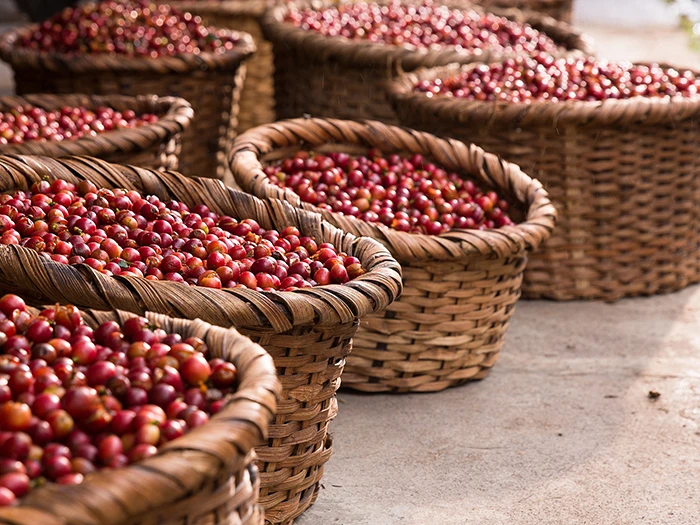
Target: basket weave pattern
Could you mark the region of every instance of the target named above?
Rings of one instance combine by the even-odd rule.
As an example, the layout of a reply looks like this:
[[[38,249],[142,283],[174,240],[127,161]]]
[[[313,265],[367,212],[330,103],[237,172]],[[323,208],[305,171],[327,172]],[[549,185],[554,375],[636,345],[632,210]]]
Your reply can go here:
[[[182,135],[182,146],[179,169],[190,174],[216,178],[224,177],[225,170],[225,152],[235,136],[240,93],[245,77],[245,59],[254,52],[255,46],[250,35],[241,33],[237,48],[220,56],[209,53],[152,59],[101,55],[76,56],[50,55],[16,47],[17,37],[35,28],[31,26],[18,29],[0,36],[0,57],[11,65],[14,71],[17,94],[38,93],[84,93],[104,95],[117,94],[131,96],[150,93],[180,97],[190,102],[195,112],[191,125]]]
[[[246,130],[275,120],[274,101],[274,65],[272,44],[265,39],[260,24],[260,20],[268,2],[257,0],[194,0],[196,1],[166,2],[178,10],[196,13],[201,16],[207,25],[249,33],[254,40],[257,50],[247,62],[247,74],[240,96],[237,132],[242,132]]]
[[[21,144],[9,144],[0,146],[0,154],[9,155],[41,155],[53,157],[62,157],[76,155],[88,155],[109,161],[142,166],[157,169],[178,169],[180,148],[180,135],[189,125],[193,117],[193,110],[188,102],[180,98],[149,96],[128,97],[117,95],[108,96],[66,95],[39,95],[0,97],[0,111],[6,111],[20,105],[28,104],[47,110],[58,110],[65,106],[72,107],[84,107],[91,109],[102,106],[108,106],[119,111],[134,110],[137,114],[152,113],[159,115],[159,121],[142,127],[105,132],[94,137],[88,136],[75,140],[56,142],[45,142],[31,141]]]
[[[177,199],[191,206],[204,203],[214,210],[239,218],[255,218],[265,229],[292,226],[322,242],[329,242],[360,259],[369,272],[345,285],[334,285],[290,292],[259,292],[247,289],[216,290],[136,277],[108,277],[85,266],[68,266],[44,260],[37,253],[18,246],[0,246],[0,290],[20,291],[26,296],[100,309],[118,308],[138,313],[153,311],[187,319],[199,318],[219,326],[234,326],[242,333],[261,345],[273,356],[283,388],[276,418],[270,428],[268,445],[257,448],[261,477],[261,502],[271,523],[288,523],[315,500],[324,464],[330,456],[330,444],[327,440],[327,425],[335,413],[334,396],[359,317],[384,308],[401,293],[400,267],[385,248],[375,241],[350,235],[321,220],[320,215],[297,209],[282,201],[263,201],[226,187],[218,179],[189,179],[175,172],[162,172],[110,164],[95,159],[81,158],[58,160],[39,157],[0,157],[0,191],[29,187],[35,180],[59,178],[74,182],[87,178],[100,187],[127,188],[169,199]]]
[[[700,139],[700,99],[661,100],[639,99],[598,102],[536,103],[525,105],[483,103],[439,97],[429,99],[411,91],[414,81],[457,73],[458,66],[418,71],[399,79],[391,89],[403,124],[454,138],[471,140],[511,161],[516,162],[545,185],[559,211],[560,218],[556,232],[543,248],[531,258],[524,278],[523,293],[527,298],[615,300],[624,297],[675,291],[700,280],[700,265],[696,262],[700,237],[700,181],[698,177],[697,144]]]
[[[571,24],[573,11],[573,0],[477,0],[476,3],[487,9],[494,7],[527,9],[539,12]]]
[[[231,329],[215,327],[201,321],[187,321],[147,312],[147,318],[167,331],[204,339],[213,355],[234,363],[238,369],[239,387],[227,405],[205,425],[161,447],[157,455],[129,467],[90,474],[82,484],[74,486],[54,485],[38,489],[22,499],[20,506],[0,509],[0,523],[10,525],[149,525],[153,524],[174,525],[185,523],[196,525],[262,525],[263,519],[258,502],[259,479],[253,448],[267,436],[268,424],[275,412],[280,386],[272,360],[260,347]],[[106,321],[122,322],[135,314],[116,311],[84,311],[84,320],[94,328]]]
[[[263,126],[238,137],[230,156],[233,175],[244,190],[265,198],[280,198],[307,209],[315,209],[290,190],[272,185],[262,170],[264,163],[289,156],[302,147],[319,151],[346,151],[350,153],[366,153],[369,148],[376,147],[386,153],[422,154],[448,169],[469,175],[483,187],[493,188],[508,199],[520,224],[491,231],[456,230],[437,236],[404,233],[351,217],[320,210],[325,219],[351,233],[375,238],[384,244],[403,266],[404,294],[384,312],[363,317],[343,377],[343,386],[370,392],[420,392],[435,391],[485,376],[496,360],[509,321],[520,293],[520,285],[528,251],[533,250],[549,236],[554,224],[555,211],[541,185],[523,174],[517,166],[503,162],[477,147],[375,122],[358,122],[328,119],[297,119]]]
[[[398,120],[386,96],[386,84],[400,69],[411,71],[417,68],[457,63],[465,64],[478,60],[488,61],[503,58],[487,49],[476,53],[459,52],[452,48],[440,50],[413,50],[404,47],[383,45],[337,37],[328,37],[313,31],[306,31],[283,22],[288,6],[277,6],[266,13],[263,19],[263,32],[274,45],[276,114],[278,118],[294,118],[309,114],[313,116],[355,119],[372,119],[395,125]],[[590,45],[586,38],[566,24],[538,14],[511,9],[498,11],[511,19],[528,23],[546,33],[571,52],[591,53]],[[300,2],[295,4],[301,8],[309,4]]]

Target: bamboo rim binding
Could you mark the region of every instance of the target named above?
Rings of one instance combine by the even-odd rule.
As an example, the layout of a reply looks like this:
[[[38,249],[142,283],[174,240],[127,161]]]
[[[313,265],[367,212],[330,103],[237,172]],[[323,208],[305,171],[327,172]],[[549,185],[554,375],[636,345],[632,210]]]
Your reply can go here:
[[[234,176],[243,189],[263,198],[283,199],[301,208],[320,213],[326,220],[355,235],[376,238],[391,250],[399,261],[440,261],[461,260],[474,256],[502,256],[524,250],[535,250],[550,234],[554,226],[555,212],[541,184],[523,174],[516,165],[505,162],[475,146],[448,139],[440,139],[430,134],[371,121],[353,121],[334,119],[309,118],[287,120],[250,130],[236,140],[229,157]],[[453,230],[438,236],[400,232],[382,224],[368,223],[354,217],[323,210],[304,202],[293,191],[273,185],[262,170],[261,159],[272,159],[276,153],[289,154],[300,147],[311,148],[322,146],[339,147],[344,145],[356,145],[363,149],[376,147],[385,152],[421,153],[432,159],[447,169],[472,174],[481,184],[503,189],[518,201],[527,205],[524,220],[516,225],[488,231],[470,230]]]
[[[19,506],[0,509],[0,523],[15,525],[67,525],[71,524],[96,525],[121,525],[143,523],[176,524],[185,520],[194,523],[229,523],[231,519],[246,525],[262,525],[262,516],[256,500],[258,480],[252,451],[267,435],[269,422],[276,410],[276,399],[280,391],[280,386],[271,357],[260,347],[234,330],[216,327],[199,320],[189,321],[147,312],[145,317],[167,331],[204,338],[212,354],[235,363],[239,373],[239,386],[225,407],[206,424],[161,447],[155,456],[120,469],[99,471],[89,475],[82,484],[73,486],[54,485],[37,489],[21,500]],[[122,322],[135,314],[120,311],[103,311],[83,310],[83,320],[93,328],[106,321]],[[210,521],[213,515],[218,516],[215,522]]]

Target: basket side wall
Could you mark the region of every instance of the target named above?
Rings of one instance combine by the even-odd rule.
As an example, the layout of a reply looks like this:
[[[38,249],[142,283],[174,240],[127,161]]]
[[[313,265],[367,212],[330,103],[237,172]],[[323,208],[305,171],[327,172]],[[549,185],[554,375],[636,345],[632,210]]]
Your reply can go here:
[[[385,312],[363,318],[360,329],[353,341],[353,352],[348,358],[342,386],[366,392],[435,392],[470,381],[484,378],[497,361],[511,317],[520,294],[523,272],[527,261],[525,253],[509,258],[477,258],[464,262],[433,263],[419,265],[402,263],[404,282],[404,292],[399,300],[390,305]]]
[[[544,184],[559,213],[557,228],[544,246],[530,258],[523,284],[524,297],[565,300],[598,298],[612,300],[624,297],[670,292],[700,281],[700,264],[696,261],[700,241],[700,166],[697,160],[697,145],[700,140],[700,125],[694,121],[661,125],[601,129],[569,126],[559,128],[499,129],[461,124],[420,115],[409,107],[399,108],[402,124],[438,134],[472,142],[521,166],[523,171]]]
[[[27,69],[15,70],[15,78],[18,94],[39,93],[70,93],[138,95],[150,93],[177,96],[190,102],[194,110],[194,117],[188,129],[183,132],[179,166],[180,171],[192,175],[223,178],[226,147],[235,137],[239,92],[245,76],[245,67],[241,65],[236,73],[221,71],[203,71],[191,72],[184,75],[176,74],[156,75],[101,72],[93,75],[81,75],[69,74],[64,76],[59,73]]]
[[[181,153],[181,141],[179,136],[172,138],[164,143],[146,149],[138,153],[132,154],[125,154],[117,153],[103,156],[104,160],[114,163],[123,164],[129,164],[159,170],[177,170],[179,166],[179,157]]]
[[[493,7],[513,8],[528,9],[539,12],[571,24],[573,11],[573,0],[478,0],[479,4],[485,6],[486,8]]]
[[[377,120],[389,124],[398,124],[398,120],[386,94],[386,83],[390,77],[389,68],[382,70],[370,67],[348,67],[335,61],[321,60],[300,50],[280,45],[275,45],[275,77],[276,113],[279,119],[303,117],[306,113],[316,117]]]
[[[247,61],[247,74],[240,95],[237,132],[240,133],[246,130],[275,120],[274,75],[274,65],[272,44],[265,39],[257,17],[222,12],[222,13],[207,12],[203,16],[205,23],[218,27],[246,32],[252,36],[255,42],[257,50]]]

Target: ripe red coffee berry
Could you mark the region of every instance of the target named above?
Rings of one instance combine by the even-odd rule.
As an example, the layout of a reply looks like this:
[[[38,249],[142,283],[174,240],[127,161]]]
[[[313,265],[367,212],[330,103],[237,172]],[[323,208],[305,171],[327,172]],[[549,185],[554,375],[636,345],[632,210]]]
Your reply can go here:
[[[646,65],[600,61],[592,57],[581,59],[555,59],[544,53],[535,56],[514,58],[498,64],[481,65],[470,68],[454,77],[420,82],[414,87],[415,91],[424,93],[429,97],[441,95],[480,101],[499,101],[528,104],[535,101],[598,101],[610,99],[691,97],[697,95],[700,81],[693,72],[660,66],[656,64]]]
[[[508,214],[508,203],[494,192],[486,192],[458,174],[443,169],[417,154],[409,157],[392,154],[385,157],[379,150],[370,150],[367,155],[353,156],[340,152],[317,154],[301,151],[293,157],[265,167],[264,172],[273,184],[291,189],[304,201],[326,210],[356,217],[367,222],[383,224],[398,231],[436,235],[455,229],[488,229],[514,225]],[[302,276],[308,272],[317,284],[342,284],[363,274],[364,270],[357,259],[332,253],[327,247],[317,248],[314,244],[302,243],[313,247],[312,264],[308,266],[296,263],[290,267],[287,274]],[[323,262],[323,268],[313,266]]]
[[[0,144],[18,144],[26,142],[42,142],[74,140],[87,136],[97,136],[100,132],[141,127],[158,121],[158,116],[154,114],[135,115],[132,111],[121,112],[109,107],[98,107],[93,110],[83,107],[64,107],[58,110],[47,110],[28,104],[23,104],[0,113]],[[66,219],[64,212],[50,214],[46,201],[37,201],[28,212],[32,219],[36,221],[43,220],[45,224],[53,219]],[[15,223],[8,215],[0,215],[0,232],[9,232]],[[61,194],[56,196],[55,202],[65,207],[71,204],[69,194]],[[70,252],[65,245],[56,242],[54,248],[56,254],[68,255]],[[46,225],[50,233],[57,234],[61,231],[61,222],[53,222],[54,227]]]
[[[315,259],[336,260],[347,266],[361,262],[345,263],[349,256],[330,245],[320,248],[314,239],[303,237],[294,226],[280,231],[263,229],[254,219],[238,220],[212,211],[204,204],[190,208],[176,201],[164,202],[153,196],[142,197],[137,191],[99,189],[83,184],[81,189],[66,181],[43,181],[32,185],[30,190],[0,195],[0,216],[15,217],[14,226],[7,224],[12,237],[0,236],[0,244],[18,244],[60,264],[86,264],[91,270],[107,274],[176,282],[216,289],[247,287],[261,291],[274,290],[285,291],[329,283],[342,284],[364,272],[335,270],[333,279],[315,280],[310,272],[293,272],[289,268],[299,263],[306,269]],[[15,353],[34,352],[46,360],[54,359],[51,349],[33,349],[32,343],[49,343],[66,335],[60,330],[74,328],[77,322],[75,312],[68,307],[53,319],[38,319],[26,335],[15,336],[16,326],[3,324],[0,328]],[[92,341],[71,341],[74,361],[79,365],[90,365],[100,357]],[[127,343],[111,324],[98,333],[99,342],[112,350],[120,349]],[[92,370],[85,382],[96,386],[111,379],[111,371],[104,368]],[[44,219],[33,219],[31,212],[34,202],[49,210]],[[154,340],[147,329],[137,341],[150,345]],[[63,343],[53,344],[58,358],[66,355]],[[127,320],[124,329],[125,336],[144,327],[130,327]],[[1,307],[12,313],[16,305],[9,303]],[[50,231],[37,231],[36,225],[44,223]],[[51,334],[50,320],[58,325]],[[126,357],[132,360],[134,350],[130,349]]]
[[[210,416],[219,411],[236,386],[236,369],[234,365],[212,356],[204,341],[193,337],[183,341],[181,336],[168,333],[143,318],[131,318],[121,326],[110,321],[93,330],[85,325],[79,310],[68,305],[44,309],[38,316],[30,312],[18,296],[0,296],[0,313],[4,307],[17,322],[2,327],[14,335],[0,342],[0,390],[7,389],[9,395],[0,399],[0,506],[11,505],[32,490],[37,480],[65,485],[82,483],[85,475],[106,468],[119,468],[155,455],[162,444],[177,439],[192,429],[207,423]],[[18,338],[40,340],[28,351]],[[36,385],[45,385],[45,391],[35,393]],[[43,333],[48,325],[51,330],[50,339]],[[212,363],[217,373],[215,381],[212,371]]]
[[[0,487],[0,507],[8,506],[13,505],[16,501],[16,497],[12,491],[4,487]]]
[[[166,4],[160,4],[147,0],[110,1],[90,2],[80,6],[67,8],[40,25],[38,29],[23,38],[20,43],[23,47],[36,50],[64,54],[105,54],[154,58],[187,54],[198,54],[206,52],[219,54],[234,49],[238,39],[237,35],[206,27],[199,16],[177,10]]]
[[[420,5],[404,5],[395,0],[384,5],[371,2],[343,3],[318,10],[310,8],[301,10],[291,6],[285,20],[306,31],[315,31],[328,36],[340,36],[345,38],[399,46],[408,45],[418,48],[453,47],[469,51],[487,48],[499,53],[532,53],[540,51],[554,53],[558,46],[552,39],[528,25],[515,22],[503,17],[488,13],[480,13],[466,9],[454,9],[426,0]]]

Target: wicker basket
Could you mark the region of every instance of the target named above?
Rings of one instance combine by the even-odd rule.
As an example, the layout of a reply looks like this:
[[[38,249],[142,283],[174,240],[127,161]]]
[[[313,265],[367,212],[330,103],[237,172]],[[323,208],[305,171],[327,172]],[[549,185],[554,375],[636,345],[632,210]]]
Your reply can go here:
[[[258,502],[259,479],[253,448],[267,436],[268,425],[276,410],[276,397],[280,389],[272,359],[264,350],[232,329],[215,327],[201,321],[189,321],[171,318],[158,314],[146,313],[147,317],[167,331],[204,338],[213,354],[236,364],[239,376],[239,388],[225,407],[206,424],[161,447],[157,455],[128,467],[89,474],[82,484],[73,486],[52,485],[35,490],[21,500],[19,506],[0,509],[0,523],[10,525],[177,525],[185,523],[195,525],[263,525],[263,517]],[[84,320],[93,327],[107,321],[121,322],[134,315],[126,312],[84,311]]]
[[[500,104],[435,97],[431,99],[411,91],[415,81],[456,74],[459,68],[451,66],[443,69],[426,70],[401,78],[391,88],[402,123],[427,131],[462,139],[469,138],[483,147],[519,164],[544,184],[558,208],[560,220],[554,236],[530,261],[523,285],[524,295],[529,298],[614,300],[623,297],[674,291],[700,280],[698,249],[700,242],[700,163],[697,159],[697,145],[700,140],[700,97],[678,100],[653,100],[641,98],[592,102],[533,103],[529,105]]]
[[[449,169],[467,174],[484,187],[496,189],[509,201],[520,224],[491,231],[456,230],[437,236],[405,233],[324,210],[322,214],[326,220],[353,234],[371,237],[385,244],[403,267],[404,291],[402,297],[385,311],[364,318],[343,376],[343,385],[368,392],[421,392],[436,391],[474,379],[484,378],[495,362],[517,300],[528,251],[534,249],[548,237],[554,225],[555,211],[540,183],[523,174],[517,166],[502,161],[477,147],[379,123],[316,119],[295,119],[261,127],[239,136],[230,157],[233,175],[244,190],[261,197],[282,198],[306,209],[315,209],[291,191],[271,184],[261,169],[263,163],[286,157],[301,148],[364,153],[371,147],[377,147],[386,153],[421,153]]]
[[[251,35],[255,42],[257,50],[247,62],[247,74],[240,97],[237,129],[239,133],[246,130],[275,120],[274,101],[274,66],[272,46],[263,36],[260,20],[269,2],[265,0],[188,0],[184,1],[167,1],[169,5],[180,10],[195,13],[201,16],[205,23],[218,27],[246,32]]]
[[[212,209],[237,217],[254,218],[265,228],[296,226],[304,233],[333,244],[362,261],[368,273],[344,285],[333,285],[287,292],[259,292],[247,289],[216,290],[163,281],[151,281],[136,277],[108,277],[85,266],[69,266],[47,261],[33,251],[17,246],[0,246],[0,290],[18,291],[26,296],[100,309],[118,308],[139,313],[148,310],[188,319],[199,318],[219,326],[233,326],[262,346],[273,356],[283,388],[276,418],[270,428],[268,445],[257,448],[261,477],[261,502],[271,523],[289,523],[316,499],[324,465],[332,453],[327,434],[328,424],[338,411],[335,392],[361,316],[384,309],[401,291],[400,267],[385,248],[372,239],[354,237],[321,220],[320,215],[297,209],[282,201],[263,201],[226,187],[219,180],[188,178],[174,172],[161,172],[109,164],[99,160],[81,157],[59,160],[40,157],[0,157],[0,190],[27,187],[34,181],[47,177],[74,181],[89,179],[99,187],[123,187],[179,200],[191,206],[204,203]]]
[[[472,62],[477,59],[488,60],[500,58],[487,50],[480,54],[459,52],[450,47],[440,51],[414,50],[404,47],[381,45],[363,41],[355,41],[340,37],[328,37],[313,31],[305,31],[282,21],[289,7],[279,6],[268,11],[263,19],[263,29],[266,36],[273,44],[275,57],[275,84],[276,112],[278,118],[294,118],[308,114],[321,117],[379,120],[391,124],[398,123],[397,118],[386,96],[386,83],[400,69],[411,71],[419,67]],[[545,32],[570,50],[580,50],[590,54],[590,48],[586,39],[570,26],[535,13],[508,10],[503,12],[508,18],[528,23]]]
[[[156,169],[177,169],[180,149],[180,135],[189,125],[193,117],[193,110],[188,102],[180,98],[149,96],[128,97],[117,95],[103,97],[84,95],[50,95],[41,94],[22,97],[0,97],[0,112],[8,110],[19,105],[29,104],[47,110],[58,110],[64,106],[93,108],[107,106],[120,111],[133,110],[138,114],[153,113],[160,116],[158,122],[137,128],[111,131],[78,139],[58,142],[45,142],[31,141],[21,144],[0,145],[0,155],[41,155],[53,157],[62,157],[76,155],[89,155],[113,162],[136,165]]]
[[[567,23],[571,23],[573,11],[573,0],[475,0],[475,3],[482,6],[488,10],[494,7],[501,8],[513,8],[526,9],[542,13]]]
[[[234,50],[221,54],[206,53],[173,57],[149,58],[135,58],[107,55],[54,55],[16,47],[18,37],[37,28],[33,24],[0,35],[0,57],[11,65],[14,71],[16,92],[21,95],[29,93],[84,93],[106,95],[117,94],[130,96],[152,94],[181,97],[191,103],[196,113],[191,125],[182,135],[182,147],[179,170],[189,173],[218,179],[225,175],[225,153],[234,138],[237,124],[238,101],[245,76],[245,60],[256,50],[251,36],[240,32],[240,43]]]

